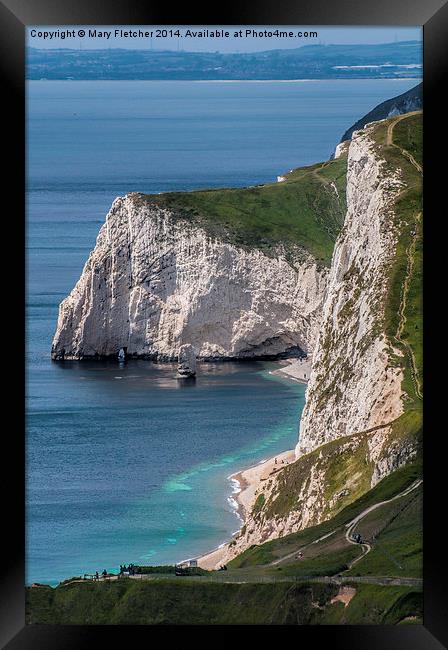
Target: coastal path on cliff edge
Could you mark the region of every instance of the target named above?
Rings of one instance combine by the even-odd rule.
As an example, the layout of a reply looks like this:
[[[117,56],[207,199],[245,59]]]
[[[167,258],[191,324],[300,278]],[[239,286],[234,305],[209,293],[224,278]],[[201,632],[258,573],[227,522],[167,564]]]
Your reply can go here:
[[[371,546],[369,543],[365,542],[361,544],[352,540],[351,537],[356,526],[361,520],[371,512],[382,506],[407,495],[419,486],[423,481],[419,479],[399,494],[385,501],[380,502],[368,507],[347,524],[345,524],[346,528],[345,538],[351,544],[360,545],[363,549],[362,554],[351,563],[350,568],[371,550]],[[336,533],[341,528],[339,527],[308,544],[295,550],[295,551],[271,563],[267,566],[274,566],[294,557],[299,551],[303,551],[311,546],[320,542]]]
[[[413,165],[420,173],[423,173],[422,167],[407,150],[400,147],[393,142],[393,132],[394,128],[399,122],[412,116],[421,114],[421,111],[414,111],[400,116],[396,119],[390,123],[387,129],[386,140],[386,145],[393,146],[397,148]]]
[[[412,380],[417,397],[422,398],[422,393],[417,371],[413,352],[410,346],[406,342],[401,339],[401,333],[403,330],[406,319],[404,313],[406,305],[406,295],[408,288],[413,266],[413,258],[412,253],[415,248],[417,233],[416,228],[412,240],[407,252],[407,256],[408,260],[406,277],[403,286],[402,298],[399,312],[400,314],[400,321],[395,339],[406,349],[410,363]],[[395,147],[409,160],[419,173],[423,173],[422,167],[406,149],[400,147],[393,142],[393,132],[396,125],[402,120],[412,116],[422,114],[419,110],[398,117],[388,125],[386,137],[386,145]],[[421,215],[421,211],[416,217],[416,221],[420,221]]]
[[[406,307],[406,296],[408,292],[410,280],[412,275],[413,267],[413,255],[416,247],[417,229],[415,229],[411,242],[406,252],[407,260],[407,265],[406,276],[403,283],[402,296],[399,311],[399,322],[396,335],[393,337],[406,349],[410,363],[412,381],[417,397],[422,398],[422,393],[413,351],[410,345],[401,337],[406,321],[405,311]],[[419,222],[423,213],[420,212],[416,217],[416,221]]]

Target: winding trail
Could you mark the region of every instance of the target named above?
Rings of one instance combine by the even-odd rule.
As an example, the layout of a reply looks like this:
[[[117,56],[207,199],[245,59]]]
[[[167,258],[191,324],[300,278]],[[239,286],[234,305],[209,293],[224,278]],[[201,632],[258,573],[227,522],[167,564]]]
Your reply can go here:
[[[346,526],[346,531],[345,536],[348,543],[355,545],[360,545],[364,551],[348,565],[350,569],[358,562],[370,552],[372,548],[370,542],[365,542],[359,543],[354,541],[352,537],[354,530],[359,522],[366,516],[373,511],[382,506],[407,495],[421,485],[423,481],[420,478],[403,491],[390,499],[380,502],[371,506],[362,512],[350,522]]]
[[[423,396],[416,366],[415,357],[411,346],[405,341],[401,337],[406,321],[405,311],[406,307],[406,299],[413,270],[413,257],[416,247],[417,230],[415,229],[411,242],[407,250],[407,266],[406,275],[403,284],[402,298],[400,303],[398,328],[394,338],[405,348],[410,363],[411,375],[416,394],[421,400]],[[422,215],[421,211],[416,217],[416,222],[419,222]]]
[[[345,537],[348,543],[363,547],[363,551],[360,556],[355,559],[349,566],[349,569],[368,553],[371,549],[370,543],[366,542],[359,544],[351,539],[355,528],[360,521],[371,512],[382,506],[405,496],[417,488],[422,482],[422,480],[418,480],[403,491],[390,499],[377,503],[367,508],[355,517],[355,518],[345,525],[346,529]],[[328,538],[337,532],[341,528],[339,527],[306,545],[298,548],[293,552],[270,563],[268,566],[276,566],[297,555],[297,553],[306,549]]]
[[[293,552],[281,558],[270,563],[268,566],[275,566],[285,561],[294,557],[297,553],[306,549],[313,545],[318,543],[331,536],[338,531],[338,527],[331,532],[324,535],[310,543],[297,549]]]
[[[417,228],[415,228],[413,234],[411,242],[406,252],[407,258],[407,264],[406,275],[403,284],[402,296],[399,311],[399,322],[397,332],[394,337],[399,344],[405,349],[410,363],[411,376],[415,392],[418,398],[422,399],[422,392],[413,351],[410,345],[405,341],[401,337],[406,321],[405,311],[406,307],[406,296],[408,291],[413,269],[413,256],[415,252],[417,235]],[[393,134],[395,126],[400,122],[410,116],[420,115],[422,111],[416,111],[399,116],[388,125],[386,136],[386,145],[395,147],[400,151],[403,156],[407,158],[420,174],[424,174],[422,168],[409,151],[396,145],[393,141]],[[420,221],[422,214],[420,211],[416,216],[416,223]]]
[[[407,113],[397,117],[397,118],[388,125],[386,136],[386,145],[396,147],[411,163],[422,175],[423,171],[421,165],[417,162],[409,151],[400,147],[393,142],[393,131],[395,127],[398,123],[404,119],[406,119],[410,116],[420,115],[422,111],[416,111]]]

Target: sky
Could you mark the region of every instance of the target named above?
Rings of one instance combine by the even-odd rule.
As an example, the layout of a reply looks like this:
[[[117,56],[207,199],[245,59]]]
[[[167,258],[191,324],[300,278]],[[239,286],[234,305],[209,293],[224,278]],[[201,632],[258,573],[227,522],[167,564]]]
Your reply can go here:
[[[236,52],[251,52],[275,49],[289,49],[311,44],[350,44],[387,43],[396,41],[421,40],[422,30],[421,26],[411,27],[365,27],[353,26],[349,27],[307,26],[215,26],[140,26],[119,25],[107,26],[84,26],[80,25],[62,26],[32,26],[27,28],[27,46],[46,49],[68,48],[77,49],[105,49],[109,48],[200,51],[217,51],[225,53]],[[188,28],[192,31],[222,29],[230,32],[230,37],[212,38],[186,37],[185,33]],[[253,29],[259,32],[269,30],[294,31],[294,37],[265,37],[244,35],[245,29]],[[114,29],[131,30],[153,31],[153,37],[114,36]],[[183,38],[167,36],[155,37],[155,33],[158,28],[168,30],[180,30]],[[92,38],[88,36],[88,29],[113,32],[109,38],[103,37]],[[318,37],[297,36],[298,31],[304,33],[310,31],[318,32]],[[233,32],[243,29],[243,38],[235,37]],[[44,32],[53,33],[53,38],[37,35]],[[78,34],[81,29],[87,34],[81,39]],[[65,38],[61,38],[62,31],[68,34]]]

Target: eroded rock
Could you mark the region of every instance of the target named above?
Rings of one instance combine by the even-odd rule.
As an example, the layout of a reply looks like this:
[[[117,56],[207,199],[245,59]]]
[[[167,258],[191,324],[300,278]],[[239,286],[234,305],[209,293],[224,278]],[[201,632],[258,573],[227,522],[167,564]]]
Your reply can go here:
[[[196,375],[196,352],[193,346],[189,344],[186,344],[181,346],[179,350],[178,361],[178,372],[180,376],[187,377],[191,377]]]

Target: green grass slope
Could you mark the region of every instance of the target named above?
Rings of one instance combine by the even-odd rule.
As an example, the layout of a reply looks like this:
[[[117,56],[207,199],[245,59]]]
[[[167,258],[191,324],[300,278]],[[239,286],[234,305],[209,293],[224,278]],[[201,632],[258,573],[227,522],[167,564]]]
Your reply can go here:
[[[396,230],[398,241],[395,258],[390,271],[384,328],[391,345],[390,355],[391,362],[404,367],[405,377],[403,387],[408,396],[406,408],[421,410],[422,372],[422,252],[422,174],[414,164],[421,165],[422,155],[422,114],[411,114],[407,117],[388,121],[385,125],[381,124],[374,130],[380,153],[385,159],[387,167],[393,172],[398,167],[401,171],[401,177],[406,185],[396,200],[391,226]],[[386,131],[389,124],[393,125],[391,144],[386,144]],[[397,356],[391,348],[398,348],[403,356]],[[413,163],[408,157],[409,153],[413,157]]]
[[[372,550],[351,569],[345,574],[358,576],[373,575],[382,575],[406,576],[422,578],[422,544],[423,538],[422,521],[422,489],[420,488],[402,500],[372,514],[364,520],[358,530],[367,538],[372,540]]]
[[[341,602],[332,602],[315,615],[314,622],[318,624],[371,625],[379,624],[394,625],[409,623],[423,623],[423,600],[421,590],[407,587],[388,587],[373,585],[357,585],[354,597],[346,606]]]
[[[273,247],[281,244],[287,248],[291,244],[298,245],[312,254],[320,264],[330,265],[335,240],[344,220],[346,208],[345,193],[347,156],[334,160],[295,170],[285,175],[286,181],[239,189],[230,188],[177,193],[164,193],[156,195],[135,194],[135,200],[139,203],[153,204],[172,210],[179,218],[201,225],[212,235],[240,246],[255,247],[269,255]]]
[[[315,624],[396,624],[410,620],[414,622],[420,618],[422,610],[421,591],[415,588],[372,585],[354,586],[356,593],[346,608],[341,602],[332,602],[339,592],[339,586],[330,584],[283,582],[233,584],[229,583],[195,582],[188,579],[138,582],[128,579],[113,583],[77,583],[53,589],[49,587],[29,588],[26,595],[28,624],[75,625],[108,625],[112,624],[137,625],[218,625],[237,624],[241,625],[280,624],[298,625]]]
[[[292,623],[305,624],[309,622],[314,608],[313,603],[325,603],[335,592],[333,585],[297,585],[293,583],[241,584],[202,582],[180,578],[176,580],[137,581],[126,579],[109,583],[75,583],[53,589],[45,587],[27,589],[28,623],[47,624],[190,624],[287,624]]]

